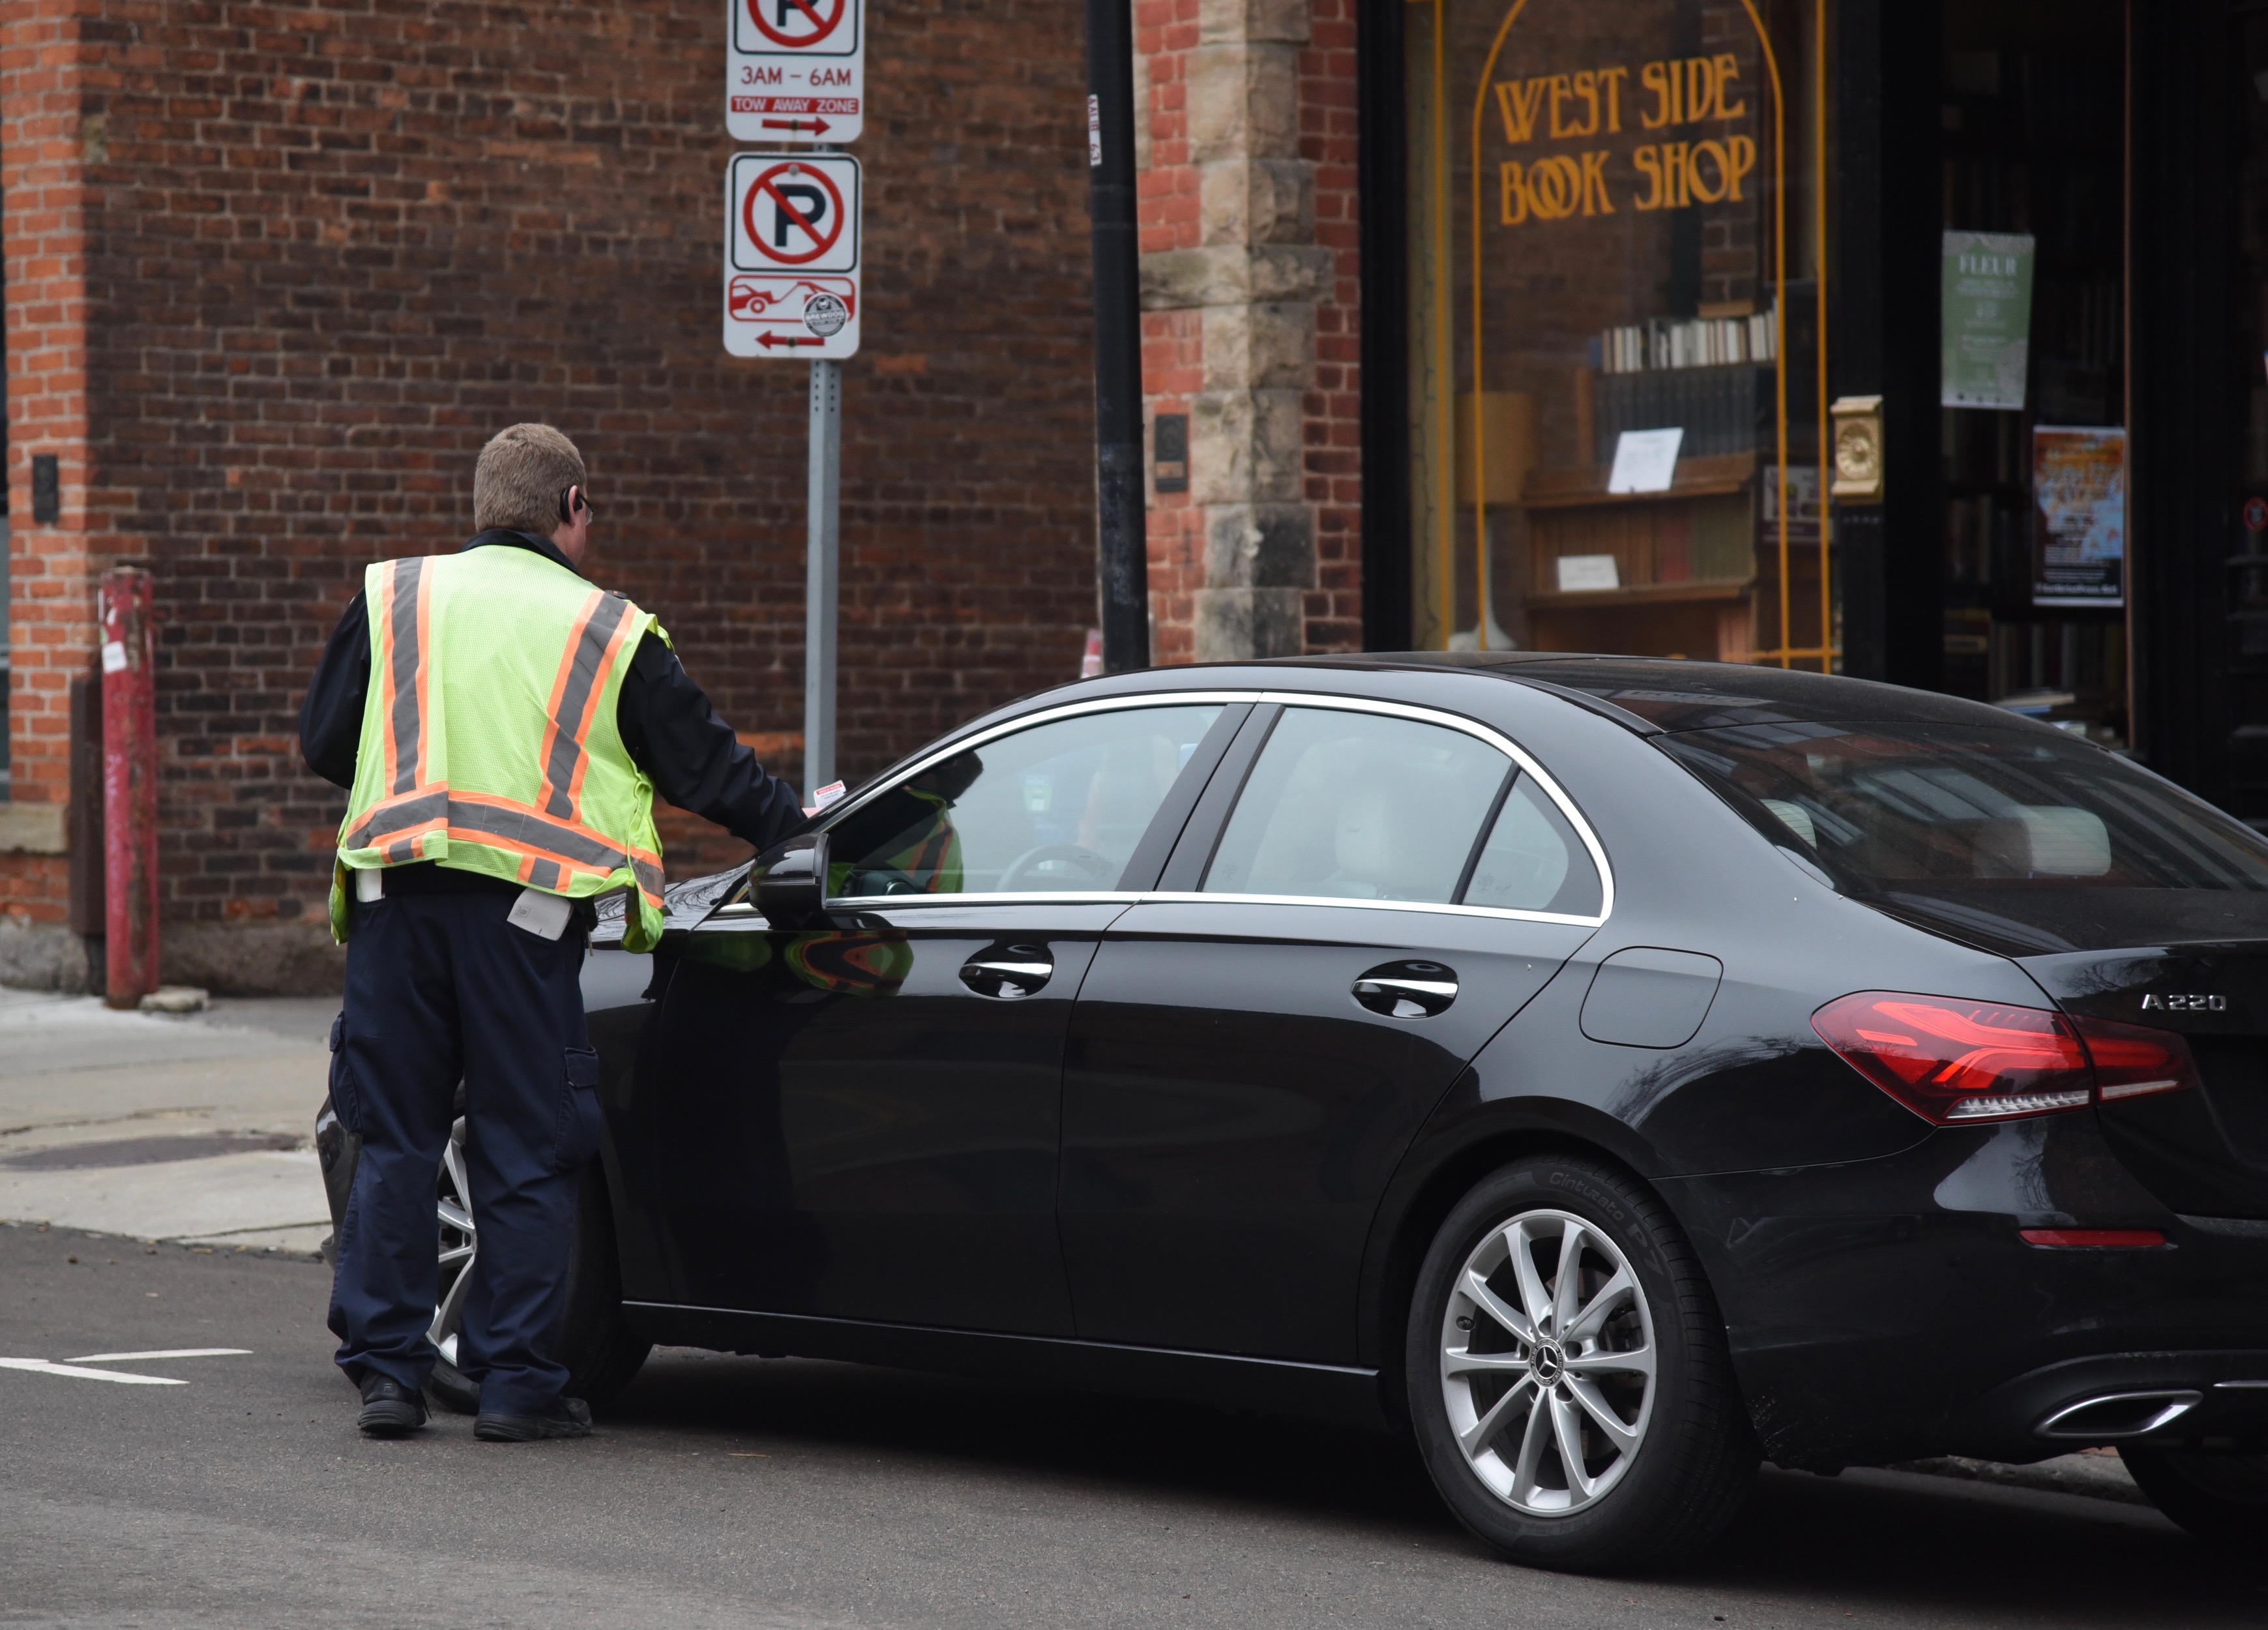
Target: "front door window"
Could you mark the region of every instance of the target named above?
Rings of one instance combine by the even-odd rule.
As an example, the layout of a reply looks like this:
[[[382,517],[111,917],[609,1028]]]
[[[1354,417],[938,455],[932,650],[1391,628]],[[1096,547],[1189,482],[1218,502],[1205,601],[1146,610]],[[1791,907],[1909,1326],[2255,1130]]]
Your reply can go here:
[[[1219,704],[1118,709],[1062,719],[969,748],[928,766],[850,813],[830,832],[830,896],[852,898],[1113,890],[1155,812],[1223,709]]]

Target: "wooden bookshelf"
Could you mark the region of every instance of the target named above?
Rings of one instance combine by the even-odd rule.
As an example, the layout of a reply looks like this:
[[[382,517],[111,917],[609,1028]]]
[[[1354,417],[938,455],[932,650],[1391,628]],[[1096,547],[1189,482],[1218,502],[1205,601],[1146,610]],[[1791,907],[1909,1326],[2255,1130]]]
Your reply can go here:
[[[1528,473],[1521,504],[1528,510],[1660,504],[1678,499],[1746,492],[1760,465],[1756,454],[1748,453],[1678,460],[1670,490],[1665,493],[1609,494],[1606,490],[1611,469],[1602,465],[1561,469],[1532,469]]]
[[[1529,471],[1522,498],[1528,534],[1527,601],[1534,641],[1540,649],[1602,650],[1741,660],[1753,645],[1751,593],[1757,578],[1756,483],[1761,461],[1754,452],[1679,460],[1670,489],[1660,493],[1609,494],[1606,467]],[[1621,586],[1611,589],[1564,590],[1558,587],[1558,561],[1581,556],[1611,556]]]
[[[1632,585],[1618,588],[1580,591],[1537,590],[1530,593],[1528,604],[1534,608],[1680,604],[1738,601],[1746,595],[1750,583],[1742,579],[1704,580]]]

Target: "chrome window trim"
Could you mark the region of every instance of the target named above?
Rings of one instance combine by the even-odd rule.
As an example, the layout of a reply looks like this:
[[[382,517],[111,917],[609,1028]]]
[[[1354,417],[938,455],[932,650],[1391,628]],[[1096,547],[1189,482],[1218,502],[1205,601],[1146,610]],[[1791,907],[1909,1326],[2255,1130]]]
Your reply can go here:
[[[1150,892],[1138,896],[1140,903],[1179,904],[1222,903],[1248,905],[1278,905],[1410,911],[1595,928],[1602,926],[1605,917],[1552,913],[1516,909],[1335,896],[1313,896],[1193,892]]]
[[[990,905],[1130,905],[1152,904],[1274,905],[1420,912],[1596,928],[1604,918],[1513,909],[1339,896],[1311,896],[1150,890],[1075,893],[1033,893],[835,896],[828,901],[828,909],[885,910],[965,909]]]
[[[1542,787],[1580,839],[1602,883],[1602,907],[1596,915],[1561,914],[1508,908],[1322,896],[1128,890],[836,896],[828,906],[898,909],[927,905],[1199,903],[1324,906],[1425,912],[1596,928],[1610,917],[1615,901],[1614,875],[1602,845],[1578,808],[1550,774],[1516,742],[1489,726],[1456,714],[1410,704],[1322,693],[1254,690],[1161,691],[1071,704],[1013,719],[955,742],[916,762],[896,778],[859,794],[831,812],[825,831],[868,801],[958,754],[1026,728],[1089,713],[1161,706],[1265,704],[1398,717],[1462,732],[1501,751]]]

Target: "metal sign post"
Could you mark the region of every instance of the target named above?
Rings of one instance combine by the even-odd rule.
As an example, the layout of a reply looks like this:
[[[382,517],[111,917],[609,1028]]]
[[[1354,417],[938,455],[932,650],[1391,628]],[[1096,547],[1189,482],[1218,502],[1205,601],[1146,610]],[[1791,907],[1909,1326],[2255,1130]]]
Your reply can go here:
[[[860,251],[862,173],[858,160],[837,148],[862,133],[864,120],[864,0],[728,0],[727,125],[735,140],[812,145],[784,151],[737,153],[727,165],[724,250],[724,343],[730,356],[809,358],[806,634],[803,781],[807,800],[836,782],[842,362],[859,350],[862,299]]]
[[[839,490],[842,364],[829,358],[810,364],[807,509],[806,652],[804,728],[804,796],[808,800],[836,779],[835,750],[837,677],[836,641],[839,582]]]

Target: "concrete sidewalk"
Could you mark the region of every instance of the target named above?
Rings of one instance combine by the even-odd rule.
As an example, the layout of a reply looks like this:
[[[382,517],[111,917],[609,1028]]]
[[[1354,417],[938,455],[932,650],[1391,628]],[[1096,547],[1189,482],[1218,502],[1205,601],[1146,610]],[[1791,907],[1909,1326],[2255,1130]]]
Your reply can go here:
[[[335,998],[217,1001],[207,1013],[180,1017],[109,1011],[99,999],[0,989],[0,1218],[155,1240],[313,1251],[330,1228],[313,1139],[313,1122],[327,1089],[328,1025],[338,1007]]]

